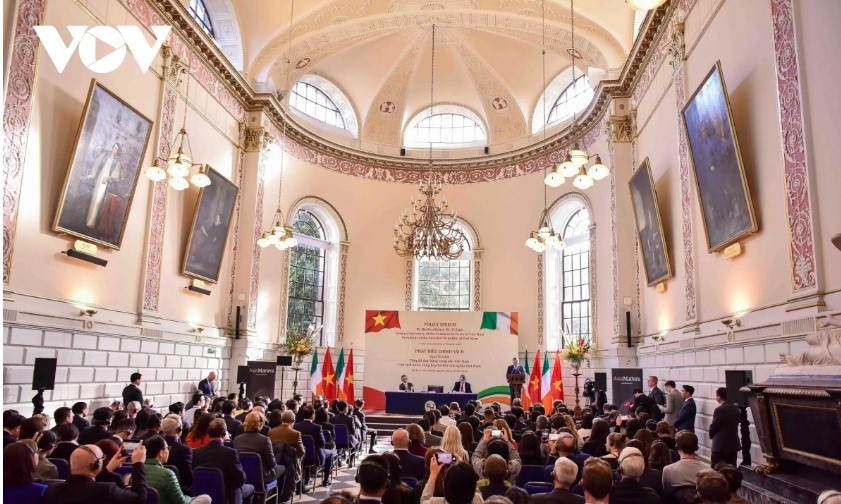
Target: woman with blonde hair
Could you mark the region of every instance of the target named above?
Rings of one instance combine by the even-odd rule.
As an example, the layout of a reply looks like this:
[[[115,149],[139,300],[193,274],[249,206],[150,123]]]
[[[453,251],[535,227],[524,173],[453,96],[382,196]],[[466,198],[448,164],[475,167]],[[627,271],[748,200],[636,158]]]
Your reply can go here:
[[[462,443],[461,431],[455,426],[450,426],[446,427],[442,441],[441,447],[443,451],[453,453],[458,460],[458,462],[469,462],[469,456]]]
[[[408,450],[411,454],[423,457],[427,452],[427,448],[424,444],[425,440],[423,429],[416,423],[408,424],[406,429],[409,436],[409,443]]]
[[[243,424],[243,432],[234,438],[233,443],[233,447],[239,452],[245,452],[254,453],[260,455],[264,472],[264,477],[266,481],[271,481],[276,479],[283,469],[282,466],[278,466],[276,460],[271,439],[260,432],[267,421],[261,412],[252,411],[247,415]]]

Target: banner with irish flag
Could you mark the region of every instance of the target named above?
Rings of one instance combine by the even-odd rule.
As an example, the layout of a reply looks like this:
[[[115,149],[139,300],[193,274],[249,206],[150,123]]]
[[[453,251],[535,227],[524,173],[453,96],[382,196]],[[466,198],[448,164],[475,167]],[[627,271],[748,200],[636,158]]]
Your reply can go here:
[[[500,331],[513,335],[518,335],[518,312],[484,312],[480,329],[488,329]]]

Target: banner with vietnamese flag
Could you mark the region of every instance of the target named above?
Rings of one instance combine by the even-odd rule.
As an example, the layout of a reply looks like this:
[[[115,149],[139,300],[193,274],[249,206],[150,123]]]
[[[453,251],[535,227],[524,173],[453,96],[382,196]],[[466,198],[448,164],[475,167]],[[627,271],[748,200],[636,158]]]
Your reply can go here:
[[[384,329],[400,328],[399,315],[398,311],[366,310],[366,314],[365,333],[378,332]]]

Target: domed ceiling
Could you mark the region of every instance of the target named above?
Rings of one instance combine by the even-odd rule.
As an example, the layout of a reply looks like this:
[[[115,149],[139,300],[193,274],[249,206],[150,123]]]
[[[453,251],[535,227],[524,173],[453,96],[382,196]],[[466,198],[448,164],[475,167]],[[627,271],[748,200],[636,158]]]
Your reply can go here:
[[[432,28],[435,24],[435,103],[458,105],[470,109],[485,122],[489,145],[521,143],[530,137],[532,116],[545,86],[542,75],[542,8],[540,0],[296,0],[291,47],[289,39],[290,1],[261,2],[259,13],[251,0],[236,0],[244,46],[246,76],[262,91],[282,91],[309,74],[327,79],[342,91],[351,103],[359,126],[357,147],[375,152],[378,146],[401,147],[403,129],[413,116],[429,106]],[[575,5],[575,64],[578,71],[609,73],[622,67],[632,46],[634,11],[621,0],[576,0]],[[546,80],[551,80],[573,63],[570,3],[545,0]]]

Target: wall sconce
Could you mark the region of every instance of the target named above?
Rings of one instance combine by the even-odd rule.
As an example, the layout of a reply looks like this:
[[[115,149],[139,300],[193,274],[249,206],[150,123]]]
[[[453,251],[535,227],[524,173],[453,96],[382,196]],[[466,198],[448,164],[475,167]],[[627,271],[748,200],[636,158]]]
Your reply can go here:
[[[724,325],[732,332],[734,327],[740,327],[741,323],[739,319],[725,319],[720,322]]]
[[[660,342],[664,341],[664,336],[661,334],[656,334],[658,335],[653,335],[651,338],[653,341]]]
[[[92,317],[98,313],[98,310],[89,308],[87,309],[81,309],[79,315],[82,316]]]
[[[199,333],[203,332],[204,328],[199,326],[193,326],[190,330],[191,333]]]
[[[218,352],[218,348],[214,347],[208,347],[207,352],[208,354],[212,355],[216,355]]]
[[[186,287],[187,290],[201,294],[209,296],[212,292],[209,290],[196,285],[190,285]]]

